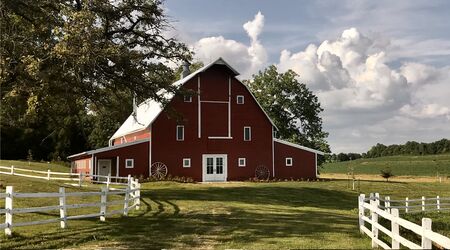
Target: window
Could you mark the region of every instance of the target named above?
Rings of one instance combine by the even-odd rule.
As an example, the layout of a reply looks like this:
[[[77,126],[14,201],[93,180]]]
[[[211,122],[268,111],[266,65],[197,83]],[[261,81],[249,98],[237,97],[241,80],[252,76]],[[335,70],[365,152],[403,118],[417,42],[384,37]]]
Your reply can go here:
[[[191,159],[189,158],[183,158],[183,168],[190,168],[191,166]]]
[[[293,166],[293,159],[290,157],[289,157],[285,159],[286,166]]]
[[[251,141],[251,127],[244,127],[244,141]]]
[[[184,95],[184,102],[192,102],[192,96],[188,95]]]
[[[134,159],[126,159],[125,162],[125,168],[134,168]]]
[[[176,128],[176,137],[177,141],[184,141],[184,126],[182,125],[178,125]]]
[[[238,166],[241,167],[245,167],[246,165],[246,158],[238,158]]]
[[[238,95],[237,98],[237,104],[244,104],[244,96],[242,95]]]

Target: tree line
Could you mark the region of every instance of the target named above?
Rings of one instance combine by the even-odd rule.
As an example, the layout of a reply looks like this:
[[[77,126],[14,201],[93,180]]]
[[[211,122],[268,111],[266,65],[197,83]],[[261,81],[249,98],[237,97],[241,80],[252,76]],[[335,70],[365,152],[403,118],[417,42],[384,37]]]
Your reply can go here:
[[[161,0],[144,1],[64,0],[1,0],[0,5],[0,78],[1,107],[0,112],[0,159],[65,160],[69,155],[91,149],[107,146],[109,137],[113,134],[131,113],[133,97],[139,102],[151,98],[165,104],[168,100],[156,93],[163,90],[177,94],[181,91],[171,85],[178,77],[181,69],[167,65],[181,65],[183,61],[192,59],[193,54],[184,43],[169,35],[172,28]],[[327,133],[322,130],[321,107],[317,98],[304,84],[297,81],[298,76],[291,70],[281,74],[274,65],[245,81],[279,129],[277,137],[324,151],[330,151],[326,141]],[[192,65],[194,71],[202,63]]]
[[[386,145],[379,143],[372,147],[365,153],[345,153],[333,154],[327,155],[327,161],[333,162],[340,161],[346,161],[353,160],[361,158],[373,158],[386,156],[407,155],[414,155],[414,156],[439,154],[450,153],[450,139],[442,139],[437,141],[429,143],[419,142],[413,141],[409,141],[404,144],[397,145],[399,144]]]

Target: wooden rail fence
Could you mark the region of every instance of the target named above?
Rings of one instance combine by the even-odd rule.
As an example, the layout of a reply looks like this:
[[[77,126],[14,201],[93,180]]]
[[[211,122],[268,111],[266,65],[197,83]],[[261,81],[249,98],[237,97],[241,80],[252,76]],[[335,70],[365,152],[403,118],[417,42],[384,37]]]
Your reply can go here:
[[[11,175],[26,177],[42,179],[49,180],[59,180],[75,182],[80,186],[87,180],[92,183],[96,183],[105,184],[109,187],[109,185],[129,185],[130,180],[131,176],[125,177],[114,176],[108,175],[107,176],[87,174],[85,173],[69,173],[50,171],[52,170],[43,171],[35,170],[20,168],[13,166],[8,167],[0,166],[0,174]]]
[[[359,224],[360,232],[369,236],[372,240],[372,248],[380,247],[387,249],[400,249],[401,245],[410,249],[431,249],[433,242],[441,247],[445,249],[450,249],[450,239],[442,235],[432,231],[432,220],[428,218],[422,218],[422,225],[418,225],[409,221],[399,217],[399,209],[391,207],[388,209],[381,206],[380,203],[379,194],[375,193],[368,198],[363,194],[360,195],[358,200],[359,220]],[[400,235],[400,227],[404,228],[418,235],[421,239],[421,246],[405,238]],[[379,238],[379,230],[391,238],[391,244],[388,244]],[[390,230],[379,223],[379,216],[391,222]],[[370,225],[370,229],[366,227],[366,223]]]
[[[59,187],[59,192],[51,193],[26,193],[14,192],[13,186],[6,186],[6,193],[0,193],[0,199],[5,198],[5,208],[0,210],[0,214],[5,214],[5,223],[0,224],[0,229],[5,229],[5,233],[8,237],[12,235],[12,228],[17,227],[60,222],[60,228],[66,228],[68,220],[80,219],[96,217],[99,217],[100,221],[105,221],[107,216],[118,214],[122,214],[126,217],[131,209],[139,210],[140,206],[140,183],[132,178],[125,189],[118,189],[110,190],[107,186],[103,186],[99,192],[66,192],[64,187]],[[16,208],[13,201],[18,198],[58,198],[59,202],[58,205],[38,207]],[[21,222],[13,222],[13,214],[35,213],[47,211],[54,211],[59,209],[59,217],[45,220]],[[76,196],[99,196],[99,202],[93,203],[67,204],[66,197],[73,197]],[[67,209],[84,208],[87,207],[99,207],[98,213],[67,216]],[[108,201],[108,197],[112,195],[124,195],[123,200]],[[109,206],[123,204],[123,209],[113,210],[108,209]]]
[[[433,211],[437,211],[439,212],[445,210],[450,210],[450,197],[442,197],[438,196],[434,197],[428,197],[423,196],[417,199],[411,199],[407,197],[403,200],[394,200],[387,196],[384,198],[376,197],[372,197],[372,199],[377,199],[384,204],[380,206],[387,210],[391,209],[396,208],[407,213],[411,213]]]

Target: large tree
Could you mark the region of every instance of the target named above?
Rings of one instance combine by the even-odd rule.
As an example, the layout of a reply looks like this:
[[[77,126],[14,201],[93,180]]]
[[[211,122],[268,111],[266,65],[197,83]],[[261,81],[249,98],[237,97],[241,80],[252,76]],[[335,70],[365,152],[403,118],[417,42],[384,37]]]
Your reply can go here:
[[[274,122],[278,128],[277,137],[309,147],[327,152],[329,152],[329,146],[326,141],[327,133],[322,130],[322,120],[319,114],[323,111],[317,97],[309,90],[305,84],[301,83],[297,80],[298,76],[294,71],[290,70],[280,74],[275,66],[273,65],[253,76],[253,79],[245,82],[255,96],[258,101]]]
[[[175,78],[173,71],[164,63],[170,61],[175,62],[190,59],[191,55],[186,46],[174,38],[165,36],[166,30],[170,27],[159,0],[139,0],[117,1],[93,0],[2,0],[0,4],[0,39],[1,129],[2,157],[23,157],[31,147],[38,158],[62,158],[81,149],[106,143],[106,134],[98,131],[113,131],[130,112],[133,94],[137,95],[138,99],[148,98],[161,99],[162,95],[156,94],[161,90],[174,91],[170,84]]]

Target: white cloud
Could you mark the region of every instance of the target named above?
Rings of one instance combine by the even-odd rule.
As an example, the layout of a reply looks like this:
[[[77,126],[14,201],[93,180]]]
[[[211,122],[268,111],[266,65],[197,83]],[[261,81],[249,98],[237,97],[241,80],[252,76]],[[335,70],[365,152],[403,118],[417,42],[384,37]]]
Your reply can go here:
[[[254,74],[266,64],[268,56],[266,50],[259,40],[258,38],[264,27],[264,17],[259,11],[251,22],[249,21],[243,25],[244,30],[246,31],[250,39],[250,47],[244,44],[235,40],[227,39],[222,36],[207,37],[199,40],[193,45],[196,58],[201,61],[205,62],[209,62],[218,58],[218,57],[222,57],[233,64],[241,74],[243,78],[248,78],[253,74]]]

